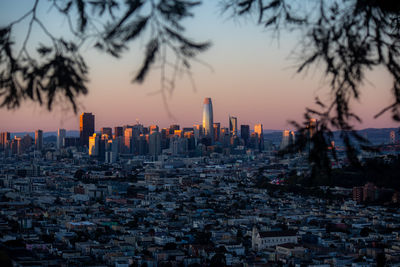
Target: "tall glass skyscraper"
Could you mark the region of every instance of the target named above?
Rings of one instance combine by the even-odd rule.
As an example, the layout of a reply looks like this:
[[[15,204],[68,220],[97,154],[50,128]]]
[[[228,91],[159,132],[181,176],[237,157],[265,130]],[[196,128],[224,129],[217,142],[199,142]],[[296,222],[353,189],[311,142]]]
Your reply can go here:
[[[82,113],[80,116],[80,142],[81,146],[88,146],[89,144],[89,136],[93,135],[93,134],[95,130],[95,116],[91,113]]]
[[[211,98],[206,98],[204,99],[203,110],[203,125],[204,135],[211,138],[212,141],[213,139],[214,130],[213,125],[213,111]]]
[[[238,129],[237,122],[237,118],[232,116],[229,116],[229,125],[230,135],[233,136],[237,136]]]

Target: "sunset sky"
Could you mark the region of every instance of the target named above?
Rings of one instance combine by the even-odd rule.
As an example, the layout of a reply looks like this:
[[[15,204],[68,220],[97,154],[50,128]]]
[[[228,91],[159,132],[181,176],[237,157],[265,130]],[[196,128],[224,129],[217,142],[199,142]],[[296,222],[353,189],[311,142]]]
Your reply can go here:
[[[166,100],[173,117],[169,116],[160,95],[150,95],[160,88],[160,77],[157,71],[152,72],[142,85],[130,83],[142,60],[144,41],[139,40],[122,59],[118,60],[91,48],[89,43],[84,48],[83,53],[90,68],[89,94],[78,99],[81,105],[80,112],[93,112],[96,117],[96,129],[133,124],[138,120],[145,125],[156,124],[163,128],[176,123],[184,127],[200,124],[204,97],[212,97],[215,122],[221,122],[221,126],[227,126],[229,114],[237,117],[239,125],[262,123],[265,129],[291,129],[288,120],[301,120],[306,106],[313,106],[314,98],[329,99],[329,90],[323,77],[322,68],[311,69],[307,74],[296,74],[295,64],[299,63],[290,56],[299,39],[297,34],[283,32],[279,40],[273,38],[271,34],[250,20],[231,20],[228,14],[222,15],[220,9],[214,1],[207,2],[194,10],[195,17],[185,22],[189,36],[200,41],[210,40],[213,44],[208,51],[200,55],[199,59],[208,65],[194,63],[192,69],[196,90],[192,86],[188,77],[184,75],[177,80],[175,90]],[[50,112],[34,103],[27,101],[17,110],[0,109],[0,131],[32,131],[36,129],[47,131],[55,131],[58,127],[73,130],[79,129],[79,114],[74,114],[72,110],[64,110],[57,108]],[[363,120],[363,124],[356,124],[357,129],[368,128],[399,127],[399,123],[393,122],[389,113],[382,116],[378,119],[373,119],[374,115],[391,102],[390,88],[392,79],[381,70],[377,69],[367,74],[368,81],[363,87],[361,100],[352,104],[355,110]],[[4,26],[27,11],[34,1],[21,1],[1,0],[0,5],[0,26]],[[66,27],[67,22],[57,17],[55,12],[42,8],[40,13],[46,17],[45,23],[56,32]],[[39,32],[35,28],[31,40],[47,42]],[[25,36],[26,27],[16,27],[18,36]]]

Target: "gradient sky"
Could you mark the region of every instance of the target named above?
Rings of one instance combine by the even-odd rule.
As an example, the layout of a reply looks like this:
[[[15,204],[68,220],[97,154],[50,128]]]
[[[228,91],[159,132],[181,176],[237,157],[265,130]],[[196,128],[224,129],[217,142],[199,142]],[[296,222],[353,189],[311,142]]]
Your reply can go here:
[[[154,70],[142,85],[131,83],[135,70],[139,69],[142,58],[144,42],[139,40],[122,59],[118,60],[94,50],[88,44],[83,51],[90,69],[89,94],[78,99],[81,106],[80,112],[93,112],[96,117],[96,131],[103,127],[112,127],[139,122],[145,125],[156,124],[163,128],[176,123],[184,127],[201,123],[203,101],[205,97],[212,97],[215,122],[221,122],[221,126],[227,126],[229,114],[238,117],[238,124],[250,124],[262,123],[265,129],[292,129],[287,120],[301,120],[306,106],[312,107],[316,95],[325,100],[329,98],[329,90],[325,85],[321,70],[316,68],[305,74],[296,74],[295,62],[290,56],[298,41],[296,34],[283,33],[278,41],[267,32],[250,20],[231,20],[228,15],[221,15],[220,9],[214,1],[207,1],[195,10],[195,17],[185,22],[189,35],[198,40],[210,40],[213,46],[199,58],[213,68],[194,63],[192,69],[196,90],[194,90],[188,77],[184,75],[178,78],[174,92],[167,99],[168,106],[174,117],[169,116],[160,95],[150,95],[160,88],[160,75]],[[58,127],[73,130],[79,129],[79,114],[74,114],[71,109],[56,108],[51,112],[31,102],[26,102],[17,110],[0,109],[0,131],[32,131],[36,129],[47,131],[55,131]],[[389,113],[373,120],[373,115],[391,102],[390,88],[392,79],[379,68],[367,74],[368,83],[363,86],[361,100],[352,104],[354,109],[363,120],[363,124],[356,124],[356,128],[381,127],[399,127],[398,123],[392,121]],[[33,1],[23,1],[1,0],[0,5],[0,27],[21,15],[32,5]],[[42,7],[41,12],[46,19],[45,23],[56,32],[66,27],[66,21],[58,17],[54,13]],[[45,37],[34,28],[33,42],[46,42]],[[17,28],[17,35],[24,36],[27,27],[22,25]]]

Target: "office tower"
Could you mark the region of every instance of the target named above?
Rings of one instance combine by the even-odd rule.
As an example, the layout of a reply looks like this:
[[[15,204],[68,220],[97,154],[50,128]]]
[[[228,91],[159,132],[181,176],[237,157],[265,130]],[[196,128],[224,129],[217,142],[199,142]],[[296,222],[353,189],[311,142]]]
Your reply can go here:
[[[318,125],[317,119],[313,118],[312,117],[309,121],[309,123],[307,127],[309,132],[309,136],[310,138],[313,137],[317,129],[317,123]]]
[[[175,136],[171,138],[170,145],[171,151],[174,156],[187,154],[188,149],[188,140],[185,138],[180,138],[176,136]]]
[[[237,136],[238,129],[237,124],[237,118],[232,116],[229,116],[229,127],[230,135],[233,136]]]
[[[156,125],[153,125],[149,126],[149,132],[150,136],[153,132],[159,132],[159,127]]]
[[[114,138],[116,138],[124,135],[124,131],[123,127],[121,127],[117,126],[119,127],[114,127]]]
[[[66,147],[78,147],[80,144],[80,138],[78,137],[65,137],[64,139],[63,146]]]
[[[169,148],[169,140],[168,136],[169,130],[166,128],[162,128],[160,132],[161,136],[161,150]]]
[[[195,125],[193,127],[194,136],[196,140],[200,140],[202,138],[203,134],[203,126],[199,124]]]
[[[137,139],[136,142],[137,145],[136,146],[135,154],[142,155],[146,155],[148,152],[148,135],[141,134]]]
[[[223,127],[222,129],[221,127],[220,136],[220,141],[222,144],[224,148],[229,147],[230,143],[230,136],[229,129],[227,127]]]
[[[174,125],[170,125],[168,132],[169,135],[174,135],[175,130],[180,130],[180,126],[178,125],[172,124]]]
[[[25,136],[21,138],[16,137],[11,141],[13,141],[12,146],[12,153],[15,154],[22,154],[32,146],[33,141],[32,137],[27,134]]]
[[[295,133],[293,131],[285,130],[284,130],[282,135],[282,139],[280,147],[280,149],[284,149],[291,145],[293,145],[295,140]]]
[[[190,151],[195,150],[196,146],[194,135],[194,133],[192,132],[185,132],[184,134],[184,138],[188,140],[188,150]]]
[[[14,139],[12,139],[10,143],[11,153],[15,155],[16,154],[21,154],[20,148],[21,144],[21,138],[15,136]]]
[[[390,132],[390,142],[391,144],[395,144],[396,142],[396,138],[395,131],[393,130],[391,131]]]
[[[144,134],[144,126],[141,124],[136,124],[132,126],[132,131],[133,129],[132,135],[134,139],[136,139],[142,134]]]
[[[215,123],[213,124],[214,132],[214,141],[219,141],[220,139],[220,123]]]
[[[209,137],[212,141],[213,139],[213,131],[214,133],[213,124],[213,110],[211,98],[206,98],[204,99],[203,108],[203,119],[202,124],[205,137]]]
[[[133,151],[133,128],[126,128],[124,132],[124,147],[125,153],[132,153]]]
[[[248,146],[250,135],[250,129],[249,125],[241,125],[240,131],[242,140],[244,141],[245,146]]]
[[[98,134],[94,133],[93,135],[89,137],[89,156],[95,157],[99,156],[100,138]]]
[[[183,134],[182,130],[175,130],[173,134],[173,135],[181,138],[182,136],[183,138]]]
[[[57,132],[57,149],[59,149],[63,147],[64,147],[64,140],[66,136],[66,131],[65,129],[61,129],[59,128]]]
[[[118,137],[115,139],[111,140],[107,140],[106,144],[105,145],[105,162],[110,164],[114,163],[118,160],[118,156],[119,146],[120,148],[119,142],[120,138]]]
[[[190,132],[194,133],[193,132],[194,130],[193,131],[193,127],[183,127],[182,129],[183,133]]]
[[[82,113],[80,116],[80,142],[81,146],[88,146],[89,142],[89,136],[91,136],[94,134],[95,130],[95,116],[91,113]]]
[[[108,135],[109,139],[113,138],[112,137],[112,128],[108,127],[104,127],[102,128],[101,129],[101,135],[105,135],[104,134]]]
[[[38,150],[42,150],[43,146],[43,131],[41,130],[36,130],[35,133],[35,149]]]
[[[6,149],[7,146],[10,141],[10,133],[8,132],[1,132],[0,137],[0,149]]]
[[[260,151],[264,150],[264,142],[263,129],[263,125],[261,124],[256,124],[254,127],[254,132],[257,134],[258,138],[258,148]]]
[[[157,131],[154,131],[150,134],[149,139],[149,154],[152,156],[156,156],[161,154],[161,133]]]

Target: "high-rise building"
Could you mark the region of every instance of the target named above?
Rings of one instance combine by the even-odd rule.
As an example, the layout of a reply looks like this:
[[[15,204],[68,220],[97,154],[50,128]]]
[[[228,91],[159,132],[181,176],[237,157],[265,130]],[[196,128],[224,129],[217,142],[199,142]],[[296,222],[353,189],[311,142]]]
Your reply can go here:
[[[213,135],[214,131],[213,124],[213,110],[211,98],[206,98],[204,99],[203,108],[203,119],[202,123],[204,134],[205,136],[211,138],[209,139],[213,140]]]
[[[395,144],[396,142],[396,135],[394,130],[390,131],[390,142],[391,144]]]
[[[229,128],[225,127],[222,127],[220,133],[220,141],[222,144],[224,148],[225,148],[229,147],[230,143],[230,139]]]
[[[93,135],[89,137],[89,156],[95,157],[99,156],[100,140],[100,138],[98,134],[94,133]]]
[[[312,117],[309,121],[308,127],[307,127],[309,131],[309,136],[310,138],[313,137],[316,131],[317,127],[317,119],[313,118]]]
[[[112,128],[108,127],[105,127],[101,128],[101,135],[105,134],[109,136],[108,137],[110,140],[112,137]]]
[[[6,149],[7,146],[10,141],[10,133],[8,132],[1,132],[0,137],[0,149]]]
[[[43,131],[41,130],[36,130],[35,133],[35,149],[38,150],[42,150],[43,148]]]
[[[11,149],[13,154],[22,154],[32,146],[33,141],[31,136],[27,134],[23,137],[16,137],[15,135],[15,138],[11,140]]]
[[[294,144],[295,140],[295,133],[293,131],[285,130],[284,130],[282,135],[282,139],[280,147],[280,149],[284,149],[293,144]]]
[[[81,146],[88,146],[89,144],[89,136],[91,136],[94,134],[95,130],[95,116],[91,113],[82,113],[80,116],[80,140]]]
[[[80,138],[78,137],[65,137],[64,139],[63,146],[66,147],[78,147],[80,144]]]
[[[197,124],[193,126],[193,128],[194,136],[196,140],[200,140],[202,138],[203,134],[203,126],[199,124]]]
[[[150,136],[153,132],[159,132],[159,127],[156,125],[153,125],[149,126],[149,132]]]
[[[123,127],[114,127],[114,138],[116,138],[124,135],[124,131]]]
[[[124,132],[124,149],[126,153],[132,153],[133,151],[133,129],[131,128],[126,128]]]
[[[118,136],[117,138],[112,140],[108,140],[105,145],[105,162],[111,164],[116,162],[118,158],[119,144],[120,139]]]
[[[61,129],[59,128],[57,132],[57,149],[59,149],[63,147],[64,147],[64,140],[66,136],[66,131],[65,129]]]
[[[264,150],[264,142],[263,129],[263,125],[261,124],[256,124],[254,127],[254,132],[257,134],[258,138],[258,148],[260,151]]]
[[[213,124],[214,132],[214,141],[219,141],[220,137],[220,132],[221,126],[220,128],[220,123],[215,123]]]
[[[180,130],[180,126],[175,124],[171,125],[170,125],[169,129],[169,133],[170,135],[174,135],[175,130]]]
[[[237,118],[232,116],[229,116],[229,127],[230,135],[233,136],[237,136],[238,130],[237,122]]]
[[[244,142],[245,146],[248,146],[250,135],[250,129],[249,125],[241,125],[240,131],[241,137]]]
[[[161,136],[160,132],[156,131],[154,131],[150,134],[149,139],[149,154],[152,156],[156,156],[161,154]]]

